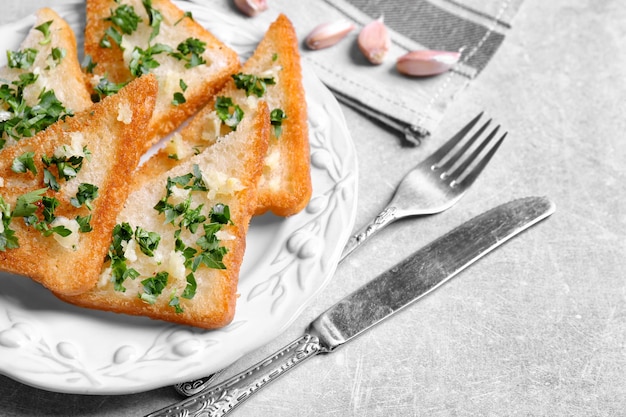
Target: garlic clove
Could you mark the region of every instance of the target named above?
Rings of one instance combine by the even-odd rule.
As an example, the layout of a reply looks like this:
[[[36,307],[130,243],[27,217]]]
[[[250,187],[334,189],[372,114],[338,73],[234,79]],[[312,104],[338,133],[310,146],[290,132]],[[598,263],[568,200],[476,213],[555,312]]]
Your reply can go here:
[[[461,54],[458,52],[432,50],[416,50],[408,53],[398,58],[395,66],[400,73],[411,76],[428,76],[437,75],[447,71],[459,61]]]
[[[390,48],[391,43],[388,31],[383,21],[382,15],[380,18],[369,23],[360,31],[357,41],[359,48],[366,58],[373,64],[379,65],[383,62],[386,55]]]
[[[340,20],[338,21],[330,22],[321,24],[314,28],[306,38],[305,43],[307,47],[314,50],[327,48],[336,44],[356,28],[352,23],[346,20]]]
[[[243,13],[248,16],[252,17],[268,9],[267,0],[233,0],[236,7]]]

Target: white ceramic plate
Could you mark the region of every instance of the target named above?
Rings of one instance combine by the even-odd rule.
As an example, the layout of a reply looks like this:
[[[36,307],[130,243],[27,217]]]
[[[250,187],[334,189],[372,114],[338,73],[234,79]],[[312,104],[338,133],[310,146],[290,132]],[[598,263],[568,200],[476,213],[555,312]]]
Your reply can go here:
[[[0,372],[24,383],[51,391],[90,394],[121,394],[141,391],[201,377],[224,367],[276,337],[297,317],[313,295],[324,287],[333,274],[343,247],[353,227],[356,206],[357,168],[355,151],[339,106],[331,94],[306,67],[304,77],[309,113],[313,190],[311,202],[303,212],[286,219],[268,215],[254,219],[250,228],[246,255],[242,266],[239,289],[240,296],[234,322],[222,330],[207,331],[141,318],[83,309],[63,303],[37,284],[26,278],[4,274],[0,275]],[[228,12],[219,13],[197,4],[180,1],[179,6],[192,11],[195,19],[244,56],[251,52],[264,33],[263,29],[249,24],[241,25],[240,17]],[[8,49],[16,49],[35,20],[30,17],[0,29],[0,57]],[[74,28],[81,51],[84,25],[84,3],[54,7]]]

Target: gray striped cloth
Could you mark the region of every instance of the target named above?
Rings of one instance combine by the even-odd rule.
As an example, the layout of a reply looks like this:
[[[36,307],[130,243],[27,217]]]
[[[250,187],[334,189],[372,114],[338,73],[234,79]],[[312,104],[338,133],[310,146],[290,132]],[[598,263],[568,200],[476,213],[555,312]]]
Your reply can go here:
[[[208,11],[219,10],[229,15],[227,24],[246,28],[246,32],[252,32],[260,38],[266,29],[279,13],[284,13],[293,23],[301,41],[319,24],[344,19],[351,21],[357,28],[338,44],[326,49],[311,51],[302,43],[302,58],[340,101],[397,131],[414,145],[436,128],[448,106],[458,95],[488,64],[502,43],[522,0],[267,0],[270,9],[253,18],[245,17],[236,11],[231,0],[189,0]],[[449,72],[436,76],[424,78],[412,78],[401,75],[395,69],[396,58],[410,51],[421,49],[456,51],[462,53],[460,62]],[[367,62],[358,48],[356,40],[361,27],[381,16],[390,30],[392,47],[382,65],[373,65]],[[235,44],[240,40],[236,38],[222,40]]]
[[[447,107],[458,95],[487,65],[503,42],[507,31],[511,29],[511,21],[523,0],[406,0],[402,1],[368,0],[325,0],[323,17],[316,13],[318,21],[342,17],[348,18],[360,27],[381,16],[391,32],[393,47],[382,66],[369,66],[360,55],[356,43],[356,32],[353,38],[327,50],[319,51],[305,51],[303,55],[316,69],[317,75],[335,94],[339,100],[400,132],[409,143],[416,144],[433,130],[441,120]],[[429,49],[462,52],[461,61],[449,73],[427,78],[410,78],[399,75],[394,69],[395,59],[406,52],[419,49]]]

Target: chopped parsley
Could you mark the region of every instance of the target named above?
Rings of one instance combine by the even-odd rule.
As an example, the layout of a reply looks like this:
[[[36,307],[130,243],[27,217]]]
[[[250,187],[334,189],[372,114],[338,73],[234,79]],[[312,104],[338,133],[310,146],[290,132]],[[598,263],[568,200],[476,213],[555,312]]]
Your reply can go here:
[[[141,252],[150,257],[154,257],[154,252],[158,247],[161,238],[159,234],[155,232],[151,232],[147,231],[139,226],[137,226],[135,230],[134,239],[138,244],[140,248]]]
[[[25,222],[28,226],[32,226],[37,230],[41,232],[43,236],[47,237],[55,233],[64,237],[68,236],[73,232],[61,225],[50,228],[50,224],[55,218],[54,212],[61,202],[54,197],[42,196],[40,205],[42,209],[43,220],[39,219],[35,214],[25,217]]]
[[[250,96],[252,94],[256,95],[257,97],[261,97],[265,94],[267,85],[274,85],[275,81],[273,77],[261,77],[251,74],[245,74],[240,72],[232,75],[236,87],[239,89],[245,90],[246,96]]]
[[[50,20],[34,28],[39,31],[44,35],[44,39],[38,43],[41,45],[46,45],[50,43],[51,39],[50,27],[54,21]]]
[[[222,261],[228,251],[226,247],[219,246],[219,240],[215,235],[221,228],[221,223],[205,223],[203,226],[205,234],[198,239],[196,243],[201,250],[195,257],[189,268],[195,272],[199,266],[203,264],[210,268],[217,269],[226,269],[226,268]]]
[[[37,211],[39,207],[39,205],[35,203],[42,201],[43,195],[47,190],[46,188],[36,190],[32,191],[18,197],[16,202],[16,206],[12,213],[12,217],[27,217],[33,215]]]
[[[218,96],[216,100],[215,107],[217,115],[222,121],[234,131],[243,118],[244,114],[243,110],[239,106],[235,104],[230,97]]]
[[[4,134],[17,140],[26,137],[30,137],[61,119],[73,114],[72,112],[64,107],[62,103],[58,100],[53,90],[43,90],[38,97],[38,103],[32,107],[28,106],[23,96],[24,88],[29,85],[33,84],[38,77],[32,73],[26,73],[20,75],[18,80],[12,82],[11,85],[6,84],[0,85],[0,104],[3,104],[6,110],[10,115],[0,122],[0,137]]]
[[[179,60],[186,61],[185,68],[192,68],[199,65],[206,64],[206,62],[201,56],[205,49],[206,43],[196,38],[187,38],[185,41],[180,43],[176,48],[177,52],[170,53],[171,56]]]
[[[106,31],[100,42],[100,46],[106,48],[111,48],[112,46],[111,40],[118,45],[121,45],[122,38],[122,34],[131,34],[137,30],[138,24],[142,20],[136,13],[133,7],[128,5],[121,5],[111,12],[111,15],[103,20],[109,21],[113,24]]]
[[[0,251],[4,251],[8,249],[14,249],[20,247],[14,230],[10,229],[10,225],[12,217],[10,206],[4,199],[1,195],[0,197],[0,218],[1,222],[0,224],[1,228],[0,235]]]
[[[194,173],[172,178],[168,178],[166,185],[166,194],[154,207],[159,213],[165,215],[165,223],[174,223],[179,219],[177,226],[189,229],[193,233],[195,233],[199,225],[206,220],[206,216],[202,215],[201,212],[203,205],[200,205],[194,208],[191,207],[191,194],[185,200],[177,204],[173,204],[168,201],[171,195],[173,186],[178,186],[186,190],[195,191],[209,191],[203,180],[201,173],[197,165],[193,166]]]
[[[188,87],[186,83],[185,83],[183,79],[179,79],[179,85],[181,88],[182,92],[178,92],[174,93],[173,97],[172,104],[176,106],[182,104],[186,102],[186,100],[183,93],[185,92]]]
[[[181,296],[182,298],[191,299],[195,296],[197,288],[197,283],[192,272],[186,276],[186,280],[187,284]],[[184,309],[180,305],[180,298],[175,294],[177,293],[172,293],[170,297],[169,306],[174,308],[176,313],[179,314],[184,312]]]
[[[155,276],[142,280],[141,283],[143,287],[143,293],[139,293],[139,298],[149,304],[154,304],[159,296],[167,285],[168,281],[169,274],[166,272],[158,272]]]
[[[53,166],[55,167],[58,174],[58,178],[67,181],[75,177],[82,168],[84,157],[76,155],[66,156],[53,155],[51,158],[43,154],[42,161],[45,167],[44,170],[44,183],[51,189],[57,192],[60,188],[57,178],[49,168]],[[82,149],[88,158],[90,154],[86,147]]]
[[[189,273],[186,278],[187,284],[184,291],[183,292],[182,297],[187,299],[191,299],[195,296],[197,289],[197,283],[193,274],[194,273]]]
[[[149,41],[150,42],[159,34],[161,22],[163,21],[163,17],[161,13],[156,9],[152,5],[152,0],[142,0],[145,9],[149,17],[149,24],[151,28],[152,26],[152,31],[150,36]]]
[[[54,47],[51,51],[50,58],[51,59],[54,66],[54,67],[58,66],[66,55],[66,50],[63,48],[58,48]],[[50,70],[51,65],[45,68]]]
[[[116,83],[109,81],[106,77],[102,77],[99,81],[97,85],[94,89],[95,94],[92,100],[96,102],[100,101],[104,97],[109,96],[115,94],[124,87],[128,83],[122,82],[124,83]]]
[[[81,183],[78,187],[78,189],[75,197],[71,198],[70,203],[75,207],[80,207],[84,205],[90,210],[92,210],[91,202],[98,197],[98,187],[92,184],[86,183]]]
[[[174,23],[174,26],[178,25],[180,22],[186,18],[188,18],[193,21],[194,20],[193,17],[192,12],[188,11],[186,12],[185,12],[181,18]]]
[[[34,163],[34,152],[26,152],[21,155],[17,157],[13,160],[12,166],[11,168],[13,172],[20,173],[25,173],[29,171],[36,175],[38,172],[36,167]]]
[[[24,194],[17,198],[16,205],[10,217],[23,217],[26,225],[33,227],[47,237],[54,233],[64,237],[70,235],[71,231],[63,226],[56,226],[51,228],[49,225],[55,218],[54,212],[61,202],[55,198],[44,195],[48,189],[43,188]],[[39,218],[36,213],[41,210],[43,219]]]
[[[31,48],[27,48],[23,50],[13,51],[7,51],[7,58],[9,68],[24,69],[28,69],[33,65],[37,55],[38,50]]]
[[[232,224],[230,216],[229,206],[219,203],[212,208],[210,214],[210,218],[211,222],[219,224]]]
[[[92,216],[90,213],[89,215],[85,216],[77,216],[75,219],[79,226],[79,232],[83,233],[87,233],[92,231],[93,229],[90,222],[91,222]]]
[[[270,121],[273,128],[274,134],[276,138],[279,138],[282,132],[282,124],[283,120],[287,118],[285,113],[281,108],[276,108],[271,111],[270,116]]]
[[[111,279],[113,283],[115,291],[125,292],[127,289],[122,285],[127,278],[136,279],[140,274],[135,270],[127,267],[124,254],[124,245],[128,243],[133,237],[133,231],[131,226],[127,223],[122,223],[115,226],[112,233],[112,241],[109,247],[107,257],[111,262]]]
[[[131,58],[129,66],[132,75],[138,77],[144,74],[148,74],[151,70],[160,66],[160,63],[153,57],[164,52],[168,53],[172,51],[172,48],[163,44],[158,43],[151,46],[144,50],[136,45],[131,54]]]

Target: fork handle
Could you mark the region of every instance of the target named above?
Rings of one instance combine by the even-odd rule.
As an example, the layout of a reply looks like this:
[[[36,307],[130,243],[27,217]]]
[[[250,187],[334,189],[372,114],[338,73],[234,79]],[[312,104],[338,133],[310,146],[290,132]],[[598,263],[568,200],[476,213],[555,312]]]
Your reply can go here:
[[[351,236],[344,248],[339,262],[341,262],[349,255],[372,236],[396,220],[397,220],[397,208],[393,206],[388,206],[371,221],[362,228],[355,234]]]

